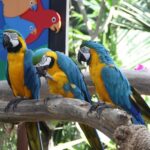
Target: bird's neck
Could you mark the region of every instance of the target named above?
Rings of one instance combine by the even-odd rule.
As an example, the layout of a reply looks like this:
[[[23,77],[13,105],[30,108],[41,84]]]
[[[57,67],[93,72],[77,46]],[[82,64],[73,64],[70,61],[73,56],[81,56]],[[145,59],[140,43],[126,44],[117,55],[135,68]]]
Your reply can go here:
[[[98,54],[94,51],[96,50],[91,49],[90,51],[91,57],[89,64],[89,68],[90,74],[95,74],[97,71],[98,69],[99,71],[103,69],[104,65],[105,66],[107,65],[101,61]]]
[[[18,53],[22,47],[21,43],[18,43],[20,44],[15,47],[12,47],[7,49],[8,53]]]
[[[90,53],[91,57],[90,59],[89,66],[98,65],[96,64],[102,63],[99,57],[99,56],[94,49],[90,49]]]
[[[24,60],[24,53],[18,53],[20,52],[16,53],[8,53],[7,59],[8,57],[8,62],[11,63],[16,64],[17,67],[17,64],[22,63]]]

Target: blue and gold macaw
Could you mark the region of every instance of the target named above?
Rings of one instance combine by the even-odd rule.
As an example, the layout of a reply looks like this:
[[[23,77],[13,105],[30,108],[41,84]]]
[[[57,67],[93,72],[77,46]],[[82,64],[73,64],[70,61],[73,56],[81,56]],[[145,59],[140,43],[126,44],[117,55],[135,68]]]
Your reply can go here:
[[[101,99],[108,104],[110,104],[115,105],[120,107],[129,113],[132,117],[133,123],[138,124],[145,124],[145,123],[141,115],[141,111],[147,118],[150,118],[150,110],[148,106],[142,98],[134,88],[130,86],[130,85],[127,79],[121,71],[119,70],[110,56],[108,51],[104,48],[104,46],[96,42],[92,41],[84,41],[81,45],[80,49],[78,53],[78,60],[81,64],[82,61],[87,63],[89,66],[90,75],[93,82],[96,88],[96,91]]]
[[[50,93],[54,94],[58,94],[64,96],[64,97],[75,98],[83,100],[85,100],[90,103],[91,103],[91,98],[86,86],[82,75],[76,64],[68,57],[63,54],[63,53],[56,51],[56,52],[46,49],[40,49],[42,50],[37,50],[34,54],[34,64],[36,64],[36,66],[38,73],[42,76],[46,76],[44,77],[49,78],[48,82],[49,88]],[[80,128],[81,127],[89,142],[93,150],[99,150],[103,149],[101,142],[97,133],[95,129],[83,124],[80,124]]]
[[[27,49],[26,44],[24,40],[20,34],[17,31],[13,30],[5,30],[3,34],[3,46],[7,49],[8,53],[7,60],[7,80],[10,86],[15,97],[25,98],[30,99],[39,99],[40,93],[40,80],[35,68],[32,63],[32,51]],[[27,135],[29,144],[31,150],[43,150],[43,145],[40,132],[40,126],[46,125],[42,122],[35,123],[27,122],[25,125],[27,131]],[[13,103],[13,101],[9,103],[7,107],[11,107],[9,105],[17,102],[16,99]]]

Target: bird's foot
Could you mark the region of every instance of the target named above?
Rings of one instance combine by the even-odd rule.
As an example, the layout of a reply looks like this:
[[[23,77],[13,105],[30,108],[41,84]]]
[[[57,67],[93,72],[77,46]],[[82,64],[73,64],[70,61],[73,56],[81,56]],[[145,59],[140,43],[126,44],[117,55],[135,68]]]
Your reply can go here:
[[[17,108],[18,103],[19,103],[23,100],[19,98],[20,99],[14,99],[10,101],[7,105],[4,110],[5,112],[9,112],[8,111],[12,106],[13,111],[16,107]]]
[[[111,106],[106,104],[107,103],[101,102],[100,101],[92,105],[88,112],[88,114],[93,112],[94,111],[98,112],[97,113],[97,115],[96,115],[99,119],[102,112],[105,108],[111,108]]]

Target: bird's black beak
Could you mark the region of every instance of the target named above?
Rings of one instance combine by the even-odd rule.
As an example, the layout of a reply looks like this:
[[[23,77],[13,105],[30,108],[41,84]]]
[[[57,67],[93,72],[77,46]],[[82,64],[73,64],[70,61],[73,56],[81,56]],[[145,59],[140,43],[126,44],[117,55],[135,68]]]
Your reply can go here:
[[[41,78],[41,76],[45,77],[46,73],[46,69],[47,70],[49,66],[47,65],[45,66],[36,66],[37,73]]]
[[[78,54],[78,61],[81,65],[83,60],[84,63],[85,61],[86,63],[86,60],[83,54],[79,51]]]
[[[13,46],[11,42],[10,43],[10,39],[8,35],[4,34],[3,37],[3,44],[4,48],[8,48],[7,49],[12,47]]]

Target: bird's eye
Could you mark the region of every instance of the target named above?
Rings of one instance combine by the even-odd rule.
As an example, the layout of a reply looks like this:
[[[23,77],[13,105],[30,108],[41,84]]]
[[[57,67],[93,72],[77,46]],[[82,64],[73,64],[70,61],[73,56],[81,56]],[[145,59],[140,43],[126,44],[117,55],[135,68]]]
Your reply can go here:
[[[33,25],[29,26],[29,28],[32,32],[33,30],[33,26],[31,26]]]
[[[30,0],[30,1],[29,5],[31,6],[35,5],[34,4],[33,0]]]
[[[53,23],[56,22],[56,17],[52,17],[52,21]]]

